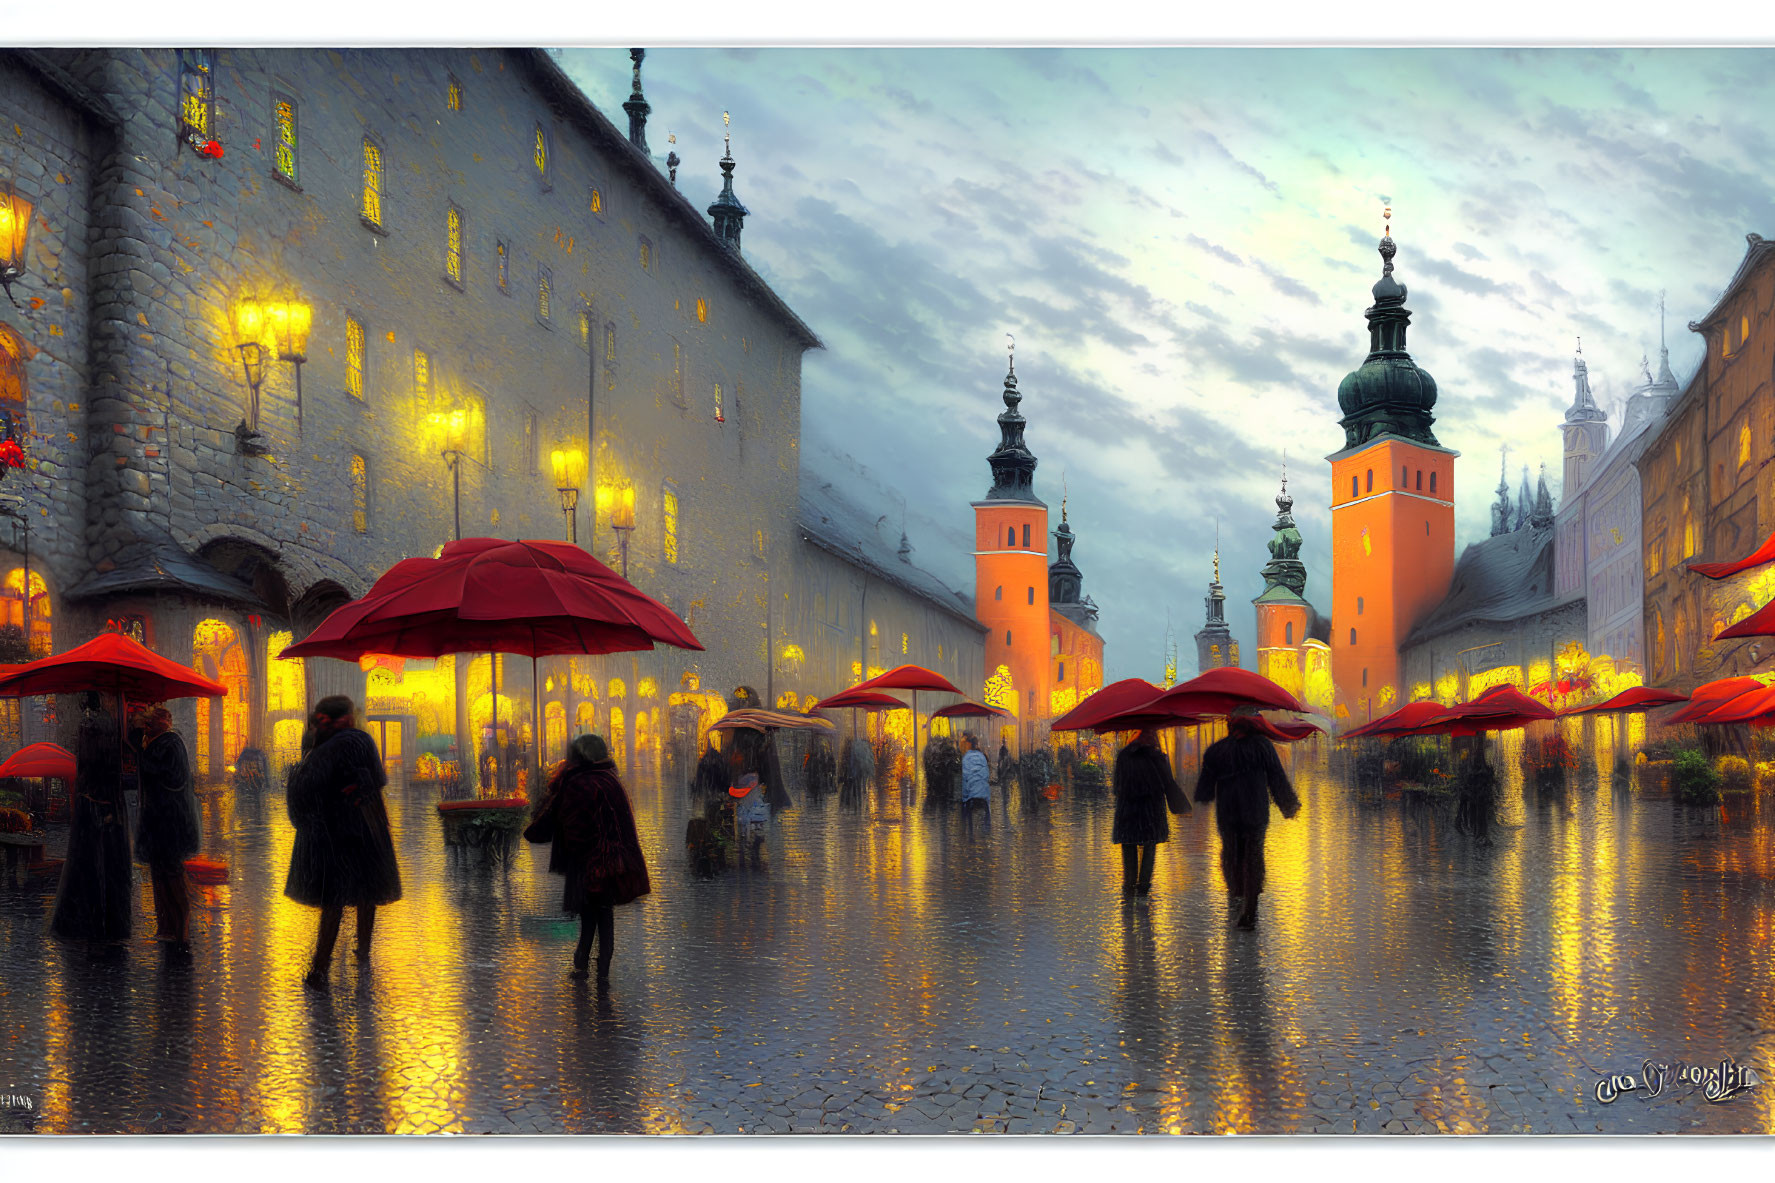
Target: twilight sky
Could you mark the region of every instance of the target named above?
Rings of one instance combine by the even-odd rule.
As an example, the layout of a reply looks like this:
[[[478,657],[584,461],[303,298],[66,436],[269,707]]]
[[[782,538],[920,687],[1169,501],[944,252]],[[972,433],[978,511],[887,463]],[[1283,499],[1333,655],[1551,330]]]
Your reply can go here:
[[[1439,383],[1436,432],[1456,461],[1457,550],[1486,535],[1502,443],[1509,442],[1512,489],[1524,464],[1545,464],[1558,503],[1562,413],[1571,400],[1573,340],[1581,334],[1594,392],[1616,426],[1645,354],[1657,368],[1659,289],[1666,289],[1672,367],[1685,383],[1701,354],[1685,324],[1707,311],[1743,257],[1749,230],[1775,236],[1775,141],[1761,117],[1775,106],[1775,52],[1763,50],[935,49],[657,49],[645,61],[650,143],[660,155],[676,132],[680,188],[701,208],[718,192],[722,110],[731,110],[747,259],[827,343],[803,364],[804,464],[824,478],[866,470],[896,534],[902,501],[916,561],[971,591],[971,502],[989,488],[1007,332],[1013,333],[1039,493],[1058,516],[1063,472],[1086,592],[1101,606],[1108,678],[1160,676],[1167,610],[1189,674],[1218,518],[1230,624],[1248,652],[1284,452],[1315,604],[1329,609],[1329,454],[1342,447],[1335,388],[1364,359],[1383,203],[1393,203],[1397,276],[1410,287],[1411,354]],[[566,49],[562,63],[619,126],[629,77],[623,49]]]

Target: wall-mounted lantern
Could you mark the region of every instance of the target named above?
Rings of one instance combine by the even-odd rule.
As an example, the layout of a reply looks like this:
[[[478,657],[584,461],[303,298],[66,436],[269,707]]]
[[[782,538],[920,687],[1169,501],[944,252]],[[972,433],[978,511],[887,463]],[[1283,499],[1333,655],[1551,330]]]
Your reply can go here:
[[[461,540],[460,510],[460,466],[471,435],[471,413],[464,409],[435,412],[426,417],[427,424],[452,475],[454,539]]]
[[[306,348],[312,320],[312,309],[310,305],[294,299],[281,299],[270,302],[265,308],[271,337],[277,351],[278,359],[291,364],[295,370],[295,408],[298,435],[302,429],[302,403],[301,368],[306,360]]]
[[[0,284],[15,307],[19,305],[11,292],[11,285],[23,276],[25,264],[25,254],[34,207],[32,203],[17,192],[8,180],[0,190]]]
[[[263,342],[267,326],[265,308],[256,297],[246,296],[237,303],[233,315],[236,345],[241,355],[244,372],[250,391],[249,414],[236,429],[236,435],[243,453],[251,455],[263,454],[263,448],[258,444],[259,394],[264,376],[265,349]]]
[[[551,465],[555,486],[561,498],[562,509],[567,527],[567,541],[577,544],[577,521],[576,510],[580,489],[586,478],[586,457],[584,452],[576,448],[555,448],[551,453]]]

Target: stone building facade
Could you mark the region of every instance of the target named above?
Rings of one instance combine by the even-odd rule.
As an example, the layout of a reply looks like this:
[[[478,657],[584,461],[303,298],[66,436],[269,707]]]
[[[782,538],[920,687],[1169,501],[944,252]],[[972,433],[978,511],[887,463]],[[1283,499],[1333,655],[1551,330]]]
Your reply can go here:
[[[223,678],[229,700],[180,706],[204,771],[219,776],[244,744],[287,749],[303,700],[333,689],[362,695],[410,747],[424,733],[481,733],[495,710],[528,723],[529,663],[516,658],[404,663],[371,671],[312,661],[303,677],[271,664],[276,651],[404,555],[432,553],[453,535],[451,483],[459,479],[462,535],[559,536],[568,529],[549,461],[553,450],[591,452],[576,521],[580,541],[618,565],[623,537],[633,581],[683,614],[708,648],[704,653],[591,661],[550,672],[552,714],[587,716],[635,756],[639,743],[657,754],[671,688],[756,681],[770,659],[766,595],[795,577],[801,353],[819,342],[671,182],[539,50],[44,50],[7,55],[0,95],[15,142],[11,178],[37,202],[30,259],[1,320],[28,387],[33,548],[57,645],[75,643],[115,620],[166,654]],[[305,366],[269,359],[256,406],[244,376],[235,316],[247,298],[295,300],[313,313]],[[619,536],[610,515],[632,499],[634,529]],[[466,438],[445,441],[450,423],[467,424]],[[457,718],[430,718],[451,697]]]
[[[1775,243],[1751,233],[1745,257],[1712,310],[1689,326],[1706,344],[1703,363],[1637,460],[1642,498],[1645,644],[1648,683],[1684,690],[1719,677],[1775,671],[1775,647],[1765,639],[1713,641],[1721,630],[1775,599],[1775,572],[1767,564],[1715,582],[1687,571],[1689,563],[1734,561],[1753,553],[1775,528],[1775,247]]]

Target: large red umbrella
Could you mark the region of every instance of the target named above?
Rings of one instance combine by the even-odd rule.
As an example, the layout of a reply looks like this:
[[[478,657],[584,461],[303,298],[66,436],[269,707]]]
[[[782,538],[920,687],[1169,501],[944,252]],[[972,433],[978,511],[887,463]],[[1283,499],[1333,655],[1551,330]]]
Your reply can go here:
[[[874,710],[879,709],[909,709],[907,704],[888,694],[870,691],[863,691],[854,688],[837,693],[815,704],[817,709],[841,709],[841,708]]]
[[[1241,706],[1305,713],[1309,710],[1291,693],[1273,681],[1252,671],[1237,667],[1218,667],[1162,692],[1141,709],[1147,712],[1202,716],[1226,715]]]
[[[1759,688],[1737,695],[1692,721],[1704,725],[1718,725],[1740,723],[1767,723],[1775,709],[1775,686],[1764,685]]]
[[[156,654],[122,633],[107,632],[76,648],[26,664],[0,680],[0,697],[21,697],[89,691],[107,692],[141,702],[158,702],[177,698],[226,696],[226,688],[188,668]]]
[[[1693,563],[1688,565],[1688,570],[1711,579],[1721,579],[1762,564],[1775,560],[1775,534],[1773,534],[1751,555],[1736,561],[1712,563]]]
[[[704,649],[680,618],[574,544],[542,540],[516,541],[471,537],[447,544],[436,559],[412,558],[396,563],[363,597],[334,611],[305,639],[282,650],[281,658],[329,657],[354,661],[369,653],[424,658],[457,653],[498,652],[531,656],[533,663],[541,656],[593,655],[651,649],[656,641],[685,649]],[[532,693],[539,782],[541,770],[540,694]]]
[[[997,707],[965,700],[960,703],[949,705],[932,712],[932,718],[958,718],[1011,717],[1010,712]]]
[[[1553,709],[1524,694],[1514,686],[1508,684],[1493,687],[1475,699],[1447,709],[1428,721],[1429,725],[1443,730],[1452,735],[1469,736],[1485,731],[1518,729],[1536,721],[1555,719]]]
[[[1441,733],[1430,721],[1449,710],[1442,703],[1432,700],[1423,700],[1411,703],[1346,733],[1342,738],[1390,737]]]
[[[895,689],[906,690],[911,693],[914,731],[914,750],[913,754],[915,783],[922,771],[920,735],[917,710],[917,695],[921,690],[950,693],[958,695],[965,693],[940,674],[914,664],[905,664],[863,681],[855,690],[880,690]]]
[[[1565,717],[1595,713],[1644,711],[1688,700],[1688,696],[1677,692],[1651,687],[1638,686],[1629,688],[1606,700],[1594,704],[1561,710],[1558,716]]]
[[[1775,636],[1775,600],[1744,619],[1722,630],[1714,639],[1718,640],[1762,636]]]
[[[1735,676],[1704,683],[1691,691],[1688,705],[1679,709],[1664,720],[1668,726],[1696,722],[1741,695],[1760,690],[1765,684],[1755,677]]]
[[[1151,701],[1163,692],[1163,688],[1138,677],[1120,680],[1100,688],[1050,724],[1050,730],[1067,731],[1098,729],[1102,721],[1124,714]]]
[[[1258,732],[1277,742],[1292,742],[1304,739],[1321,730],[1318,724],[1305,720],[1272,720],[1260,715],[1250,717],[1249,721]]]
[[[32,744],[19,750],[0,764],[0,778],[52,778],[71,781],[75,778],[75,760],[73,754],[56,744],[44,742]]]

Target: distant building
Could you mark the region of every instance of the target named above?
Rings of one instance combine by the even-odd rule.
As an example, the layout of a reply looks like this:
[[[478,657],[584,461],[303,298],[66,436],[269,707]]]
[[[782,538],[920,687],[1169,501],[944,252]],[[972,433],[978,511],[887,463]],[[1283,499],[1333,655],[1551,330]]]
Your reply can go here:
[[[1209,585],[1209,591],[1204,600],[1206,616],[1204,626],[1194,634],[1197,651],[1197,674],[1204,673],[1211,669],[1226,666],[1238,667],[1240,663],[1239,647],[1224,616],[1225,594],[1220,578],[1220,557],[1217,545],[1213,560],[1213,577]]]
[[[1329,620],[1321,617],[1305,596],[1308,573],[1299,556],[1302,540],[1292,516],[1293,499],[1288,495],[1286,477],[1276,501],[1278,514],[1268,546],[1272,558],[1262,570],[1264,589],[1254,600],[1258,654],[1257,671],[1297,695],[1314,713],[1331,714],[1335,697],[1330,668]]]
[[[1637,455],[1643,511],[1644,629],[1648,683],[1684,690],[1723,676],[1771,671],[1775,645],[1768,639],[1713,641],[1719,631],[1775,599],[1775,565],[1764,565],[1716,582],[1688,572],[1689,563],[1732,561],[1754,552],[1775,528],[1775,394],[1768,377],[1775,368],[1775,333],[1769,324],[1769,309],[1775,305],[1775,243],[1750,233],[1745,257],[1710,312],[1687,326],[1706,342],[1704,362]]]

